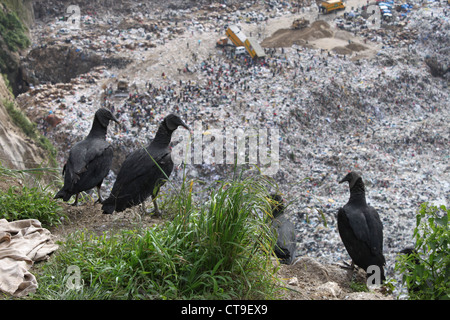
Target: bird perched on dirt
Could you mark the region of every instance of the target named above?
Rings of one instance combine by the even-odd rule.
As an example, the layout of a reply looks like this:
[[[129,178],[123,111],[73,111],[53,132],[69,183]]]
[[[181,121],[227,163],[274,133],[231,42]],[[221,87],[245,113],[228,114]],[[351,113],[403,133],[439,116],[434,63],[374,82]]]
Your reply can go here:
[[[64,187],[55,195],[54,199],[62,198],[64,201],[68,201],[72,195],[76,195],[75,201],[72,205],[77,205],[78,201],[79,193],[97,187],[100,204],[102,200],[100,192],[101,184],[109,171],[112,163],[113,155],[113,148],[106,140],[107,127],[110,121],[119,122],[110,111],[104,108],[100,108],[95,114],[91,130],[87,137],[82,141],[76,143],[70,151],[68,159],[63,168],[62,174],[64,175]]]
[[[111,214],[115,211],[120,212],[126,209],[144,202],[151,195],[154,206],[154,213],[157,217],[161,215],[156,202],[156,197],[160,188],[169,177],[173,169],[173,163],[169,146],[171,139],[172,133],[180,126],[190,130],[188,126],[177,115],[171,114],[166,116],[160,125],[153,141],[147,147],[138,149],[127,156],[118,174],[110,195],[104,202],[102,208],[104,214]]]
[[[296,244],[295,229],[294,225],[284,214],[285,204],[284,206],[284,201],[281,196],[277,194],[271,195],[272,219],[272,223],[271,227],[273,231],[277,237],[277,242],[274,249],[275,254],[279,258],[281,263],[287,264],[291,264],[295,257],[296,251]]]
[[[377,211],[366,203],[365,188],[361,175],[356,172],[349,172],[339,183],[349,181],[350,197],[348,203],[339,209],[337,217],[337,223],[340,236],[348,253],[352,259],[352,265],[355,264],[367,271],[369,266],[378,266],[380,270],[380,283],[385,280],[384,270],[385,260],[383,253],[383,226]]]

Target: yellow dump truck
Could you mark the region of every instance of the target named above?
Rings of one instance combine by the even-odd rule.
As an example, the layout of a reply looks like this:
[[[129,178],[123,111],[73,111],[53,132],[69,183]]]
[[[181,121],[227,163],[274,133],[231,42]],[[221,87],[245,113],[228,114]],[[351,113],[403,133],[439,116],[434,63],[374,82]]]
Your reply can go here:
[[[239,47],[244,46],[245,41],[247,38],[243,32],[235,25],[231,25],[226,31],[226,35],[233,43],[236,47]]]
[[[245,48],[245,49],[249,54],[252,58],[262,58],[266,55],[264,51],[256,39],[247,36],[235,25],[231,25],[226,31],[226,35],[229,40],[228,43],[231,42],[236,46],[236,52]],[[223,46],[224,41],[222,38],[217,41],[216,46]]]
[[[323,1],[320,6],[320,11],[324,13],[325,14],[338,10],[345,9],[345,4],[340,0],[326,0],[328,1]]]
[[[256,39],[250,37],[245,40],[244,45],[247,51],[253,59],[257,58],[261,58],[265,57],[265,53],[264,51]]]

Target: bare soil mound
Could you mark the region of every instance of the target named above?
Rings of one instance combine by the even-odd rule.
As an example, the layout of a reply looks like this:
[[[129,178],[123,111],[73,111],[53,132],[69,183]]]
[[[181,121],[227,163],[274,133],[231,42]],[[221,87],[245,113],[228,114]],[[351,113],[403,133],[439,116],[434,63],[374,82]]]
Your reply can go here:
[[[334,47],[331,51],[337,54],[342,55],[348,55],[352,54],[352,50],[348,49],[347,47],[337,46],[338,47]]]
[[[369,48],[361,44],[353,42],[353,37],[350,33],[341,30],[333,31],[328,23],[321,20],[319,20],[312,23],[310,27],[297,30],[291,29],[280,29],[275,32],[269,37],[265,39],[261,42],[262,47],[273,48],[286,47],[290,47],[295,44],[305,47],[326,49],[341,55],[351,55],[356,52],[360,52],[369,49]],[[351,42],[347,45],[344,45],[347,41]],[[321,41],[320,39],[325,39]]]
[[[342,46],[337,46],[332,49],[333,52],[337,54],[344,55],[350,55],[355,52],[358,52],[367,50],[368,48],[363,45],[356,43],[351,43],[344,47]]]
[[[275,32],[269,37],[263,40],[261,44],[262,47],[272,48],[281,47],[289,47],[295,44],[301,45],[313,40],[324,38],[329,38],[333,37],[333,32],[327,22],[320,20],[312,23],[311,26],[306,28],[297,30],[291,29],[280,29]]]
[[[357,43],[350,43],[350,44],[346,46],[346,48],[352,51],[357,52],[364,51],[368,49],[367,47],[361,44]]]

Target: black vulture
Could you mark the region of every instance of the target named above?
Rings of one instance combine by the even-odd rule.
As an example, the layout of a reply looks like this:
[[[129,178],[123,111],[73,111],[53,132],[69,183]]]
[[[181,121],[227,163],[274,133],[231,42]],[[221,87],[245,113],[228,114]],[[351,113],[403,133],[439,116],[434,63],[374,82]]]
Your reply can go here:
[[[281,263],[286,264],[291,264],[295,257],[296,251],[296,244],[295,229],[294,225],[284,214],[284,201],[280,195],[276,194],[271,196],[271,200],[270,201],[272,209],[272,223],[271,227],[274,233],[277,237],[277,241],[275,246],[274,251],[276,255],[279,259]]]
[[[349,202],[339,209],[337,217],[337,223],[340,236],[348,253],[352,259],[352,263],[362,268],[367,272],[368,266],[378,266],[380,269],[381,283],[385,280],[384,270],[385,260],[383,253],[383,226],[377,211],[366,203],[365,192],[365,187],[361,175],[356,172],[350,172],[338,183],[349,182],[350,194]]]
[[[99,199],[97,200],[101,203],[100,187],[111,166],[113,157],[113,148],[106,140],[107,128],[110,120],[119,123],[110,111],[104,108],[100,108],[95,114],[91,130],[86,138],[82,141],[76,143],[70,151],[68,159],[63,168],[64,182],[63,188],[55,195],[55,199],[61,198],[65,201],[68,201],[72,195],[76,195],[75,201],[73,205],[77,205],[79,193],[97,187]]]
[[[155,200],[160,188],[165,182],[170,175],[173,169],[173,164],[169,144],[171,140],[172,133],[180,126],[190,130],[188,126],[177,115],[171,114],[164,118],[157,131],[154,139],[147,147],[138,149],[127,156],[120,169],[110,195],[104,202],[102,208],[104,214],[111,214],[115,211],[120,212],[126,209],[144,202],[151,195],[154,206],[154,212],[156,216],[161,216]]]

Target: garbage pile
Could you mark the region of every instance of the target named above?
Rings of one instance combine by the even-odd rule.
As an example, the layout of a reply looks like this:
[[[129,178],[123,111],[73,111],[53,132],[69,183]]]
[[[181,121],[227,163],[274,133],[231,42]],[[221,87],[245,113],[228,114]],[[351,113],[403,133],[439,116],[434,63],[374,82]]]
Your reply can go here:
[[[349,258],[336,230],[337,209],[348,201],[348,189],[337,183],[349,170],[360,170],[366,185],[368,203],[378,209],[385,228],[384,250],[387,261],[386,274],[392,277],[396,254],[406,245],[411,245],[416,209],[425,201],[448,205],[450,199],[449,166],[449,134],[448,125],[450,98],[448,87],[448,72],[435,76],[426,61],[426,57],[434,57],[439,64],[446,65],[448,54],[442,40],[448,40],[449,23],[444,6],[432,2],[425,8],[411,9],[406,18],[407,24],[401,29],[382,29],[359,34],[384,45],[372,59],[354,59],[335,52],[296,45],[280,48],[266,48],[266,60],[254,61],[245,55],[236,55],[222,48],[216,48],[215,43],[222,31],[222,20],[166,22],[165,28],[158,27],[160,37],[155,39],[150,31],[155,48],[127,47],[124,43],[136,44],[148,35],[145,29],[110,30],[110,39],[103,33],[89,40],[94,44],[115,39],[120,46],[119,53],[135,62],[122,71],[130,84],[125,96],[114,95],[120,70],[110,67],[100,67],[74,79],[68,84],[40,85],[18,98],[23,108],[38,124],[38,128],[58,146],[61,166],[65,161],[68,149],[89,131],[94,112],[101,106],[111,109],[124,126],[109,128],[108,139],[120,159],[153,138],[159,122],[170,112],[179,113],[190,126],[196,120],[202,123],[202,136],[215,127],[224,133],[226,128],[277,128],[280,134],[279,169],[273,177],[285,199],[289,201],[287,210],[298,231],[298,255],[310,255],[324,263],[336,263]],[[231,168],[225,164],[213,164],[212,155],[205,154],[204,164],[187,163],[186,176],[209,182],[222,178]],[[110,191],[120,160],[105,181],[105,195]],[[182,170],[178,167],[167,186],[175,188],[182,177]],[[51,113],[62,119],[54,128],[44,121]],[[282,14],[292,24],[291,6]],[[405,38],[406,30],[413,36]],[[276,6],[279,13],[284,8]]]

